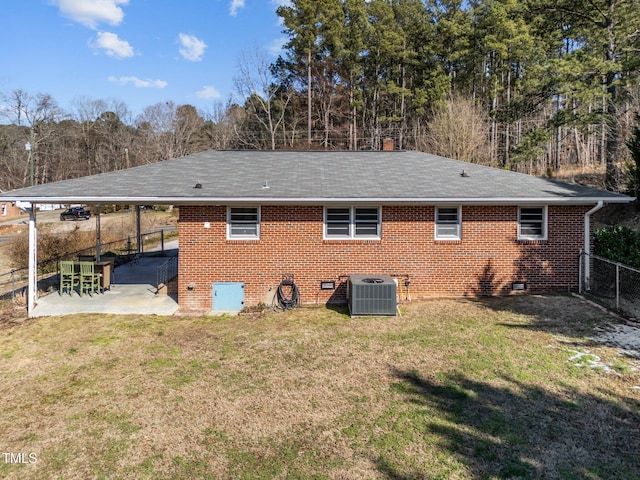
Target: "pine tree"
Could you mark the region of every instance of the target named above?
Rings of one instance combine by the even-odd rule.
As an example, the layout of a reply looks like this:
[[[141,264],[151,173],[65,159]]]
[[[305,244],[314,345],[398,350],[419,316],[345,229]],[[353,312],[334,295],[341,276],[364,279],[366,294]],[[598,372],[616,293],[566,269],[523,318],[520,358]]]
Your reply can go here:
[[[640,197],[640,115],[636,114],[635,118],[636,120],[636,124],[633,129],[632,136],[626,144],[631,154],[631,159],[628,163],[628,167],[629,187],[630,193],[636,197],[636,204],[637,208],[640,208],[640,201],[638,201],[638,197]]]
[[[579,120],[599,113],[603,141],[602,145],[606,166],[605,186],[612,191],[616,188],[618,147],[621,142],[617,114],[618,108],[629,86],[637,83],[639,76],[640,58],[638,54],[640,47],[640,5],[638,0],[529,0],[531,10],[546,16],[551,27],[562,36],[564,50],[560,52],[555,68],[563,77],[558,93],[563,99],[563,107],[575,113],[567,117]]]

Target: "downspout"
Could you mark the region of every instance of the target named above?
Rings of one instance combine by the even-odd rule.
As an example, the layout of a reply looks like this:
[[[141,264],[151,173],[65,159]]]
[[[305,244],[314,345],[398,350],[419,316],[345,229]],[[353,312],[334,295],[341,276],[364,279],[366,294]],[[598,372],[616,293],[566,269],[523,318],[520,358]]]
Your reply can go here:
[[[584,267],[584,283],[588,290],[590,278],[590,251],[591,215],[604,207],[604,202],[600,200],[592,209],[585,213],[584,226],[584,251],[586,260]]]

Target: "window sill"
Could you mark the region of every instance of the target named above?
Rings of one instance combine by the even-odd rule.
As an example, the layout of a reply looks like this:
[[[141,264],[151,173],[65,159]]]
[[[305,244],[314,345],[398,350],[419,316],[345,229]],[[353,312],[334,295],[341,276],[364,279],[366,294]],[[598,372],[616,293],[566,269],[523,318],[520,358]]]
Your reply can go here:
[[[324,244],[329,244],[327,245],[336,244],[377,244],[381,243],[381,239],[362,239],[356,238],[334,239],[329,239],[325,238],[322,242]]]
[[[525,244],[538,245],[545,244],[549,243],[547,238],[533,239],[523,238],[519,238],[515,241],[520,244]]]
[[[227,243],[236,244],[247,244],[260,242],[260,238],[227,238],[226,241]]]

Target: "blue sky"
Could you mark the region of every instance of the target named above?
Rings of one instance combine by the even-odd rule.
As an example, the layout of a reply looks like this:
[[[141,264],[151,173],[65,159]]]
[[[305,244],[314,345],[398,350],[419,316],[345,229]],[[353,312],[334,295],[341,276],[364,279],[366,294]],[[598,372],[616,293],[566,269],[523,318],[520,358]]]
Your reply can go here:
[[[72,111],[75,99],[118,100],[126,103],[135,118],[146,107],[160,102],[173,101],[178,105],[189,104],[208,111],[216,101],[224,103],[234,94],[233,77],[237,75],[237,64],[241,53],[262,49],[274,58],[286,40],[275,11],[278,5],[285,4],[287,0],[3,0],[0,24],[0,94],[7,94],[16,89],[21,89],[32,95],[40,93],[50,94],[65,111]]]

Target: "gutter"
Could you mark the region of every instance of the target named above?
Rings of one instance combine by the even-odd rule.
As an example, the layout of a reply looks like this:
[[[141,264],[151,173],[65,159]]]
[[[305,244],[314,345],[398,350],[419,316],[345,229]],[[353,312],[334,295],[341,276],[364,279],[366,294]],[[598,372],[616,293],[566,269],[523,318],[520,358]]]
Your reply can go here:
[[[627,196],[597,197],[470,197],[466,198],[458,197],[304,197],[283,197],[253,196],[249,197],[209,196],[115,196],[111,197],[90,195],[84,196],[69,195],[65,196],[39,196],[17,195],[13,196],[8,193],[0,195],[0,199],[29,201],[34,203],[55,204],[79,203],[99,205],[104,204],[144,204],[201,205],[236,205],[240,204],[255,205],[321,205],[334,204],[353,205],[357,204],[394,205],[413,205],[417,204],[428,205],[588,205],[594,202],[603,203],[629,203],[635,199]]]
[[[584,284],[588,290],[589,287],[590,275],[590,243],[591,221],[591,215],[595,213],[604,207],[604,202],[600,199],[592,209],[585,213],[584,226],[584,250],[586,261],[585,260],[584,277]]]

